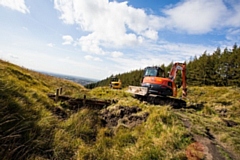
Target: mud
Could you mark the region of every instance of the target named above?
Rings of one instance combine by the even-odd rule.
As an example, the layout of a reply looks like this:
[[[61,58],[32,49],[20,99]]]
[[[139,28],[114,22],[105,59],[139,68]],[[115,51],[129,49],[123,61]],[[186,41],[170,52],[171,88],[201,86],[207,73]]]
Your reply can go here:
[[[134,127],[146,121],[149,114],[148,112],[143,112],[142,109],[136,106],[118,106],[108,107],[112,104],[114,104],[118,101],[112,101],[108,100],[104,101],[103,100],[83,99],[77,99],[66,96],[59,96],[57,101],[61,101],[60,106],[54,107],[50,109],[54,115],[55,115],[59,118],[65,120],[73,113],[77,112],[81,109],[86,108],[97,111],[100,119],[104,127],[113,128],[121,125],[125,127],[130,128]],[[50,99],[51,97],[54,101],[55,99],[55,95],[48,94]]]
[[[136,126],[146,121],[146,120],[149,115],[149,113],[147,112],[142,112],[142,109],[138,107],[134,106],[133,107],[123,106],[115,106],[115,107],[103,109],[100,113],[99,115],[102,121],[105,125],[107,127],[111,128],[116,127],[120,125],[124,125],[126,127],[131,128]]]
[[[55,108],[51,109],[52,113],[58,117],[60,119],[64,119],[64,120],[68,118],[69,117],[67,113],[62,109],[59,107],[53,107]]]

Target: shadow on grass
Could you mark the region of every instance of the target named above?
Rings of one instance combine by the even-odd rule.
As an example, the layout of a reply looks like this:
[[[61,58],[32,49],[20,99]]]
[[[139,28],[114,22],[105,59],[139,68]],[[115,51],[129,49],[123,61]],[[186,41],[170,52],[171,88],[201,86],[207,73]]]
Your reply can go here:
[[[217,101],[216,103],[220,103],[221,105],[228,106],[232,105],[232,102],[221,101]]]
[[[187,109],[194,109],[196,111],[201,111],[204,107],[204,103],[202,102],[203,103],[192,104],[184,108]]]
[[[12,84],[7,84],[0,80],[0,145],[1,143],[0,150],[0,155],[1,159],[25,159],[28,157],[40,155],[41,157],[50,158],[52,155],[51,151],[49,151],[51,145],[51,141],[44,139],[42,129],[38,126],[38,122],[41,115],[36,111],[29,107],[28,98],[23,94],[21,94],[19,90]],[[37,144],[41,141],[41,145]]]
[[[134,97],[140,100],[140,101],[144,101],[150,104],[155,105],[169,105],[174,108],[176,109],[185,108],[187,105],[185,100],[181,99],[174,98],[170,97],[156,96],[150,96],[144,97],[140,96],[136,96]]]

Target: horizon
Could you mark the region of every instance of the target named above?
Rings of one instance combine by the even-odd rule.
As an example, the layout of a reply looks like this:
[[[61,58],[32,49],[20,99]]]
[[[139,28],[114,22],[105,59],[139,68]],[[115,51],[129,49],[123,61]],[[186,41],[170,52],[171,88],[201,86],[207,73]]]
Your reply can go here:
[[[85,77],[102,80],[112,75],[120,74],[149,66],[158,65],[162,64],[167,65],[173,62],[179,62],[188,61],[195,56],[199,57],[205,52],[211,54],[219,47],[222,51],[225,47],[231,49],[233,45],[240,41],[240,0],[234,0],[229,1],[223,0],[181,0],[159,1],[131,0],[127,1],[121,0],[52,0],[40,1],[18,0],[0,1],[0,19],[1,23],[0,30],[1,38],[0,59],[34,70],[38,70],[68,75]]]
[[[85,80],[94,81],[92,82],[97,81],[101,81],[98,79],[94,79],[86,77],[79,76],[75,75],[71,75],[60,73],[45,71],[34,70],[37,72],[49,75],[54,76],[65,76],[69,77],[82,79]]]

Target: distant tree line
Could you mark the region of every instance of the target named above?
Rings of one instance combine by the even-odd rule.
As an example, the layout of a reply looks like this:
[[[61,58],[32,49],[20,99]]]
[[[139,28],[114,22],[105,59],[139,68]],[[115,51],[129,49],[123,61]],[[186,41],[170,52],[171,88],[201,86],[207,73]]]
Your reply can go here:
[[[195,58],[188,63],[187,67],[187,71],[188,83],[192,85],[196,85],[199,86],[204,85],[225,86],[240,86],[240,47],[239,47],[235,44],[232,49],[227,49],[226,47],[222,53],[221,48],[217,48],[217,49],[214,53],[210,55],[205,52],[198,58],[195,57]]]
[[[224,86],[240,86],[240,48],[235,43],[231,49],[225,48],[222,52],[219,46],[211,55],[205,51],[200,57],[195,57],[190,60],[187,64],[187,85],[201,86],[205,85]],[[89,84],[84,87],[91,89],[100,86],[109,86],[111,79],[111,77],[115,76],[121,79],[123,88],[131,85],[135,85],[140,86],[143,76],[143,69],[138,69],[140,70],[136,70],[121,74],[113,75],[103,80],[90,84]],[[173,64],[173,61],[168,65],[166,66],[163,64],[159,66],[165,71],[165,75],[170,71]],[[181,81],[181,76],[179,75],[176,79],[177,82]]]
[[[92,83],[85,86],[85,87],[90,89],[101,86],[109,86],[111,81],[112,76],[113,77],[116,77],[120,79],[122,83],[122,88],[127,87],[129,85],[135,85],[139,86],[141,83],[141,82],[143,75],[143,69],[138,69],[140,70],[135,70],[125,73],[122,74],[112,75],[110,77],[106,77],[108,78],[102,80],[95,83]]]

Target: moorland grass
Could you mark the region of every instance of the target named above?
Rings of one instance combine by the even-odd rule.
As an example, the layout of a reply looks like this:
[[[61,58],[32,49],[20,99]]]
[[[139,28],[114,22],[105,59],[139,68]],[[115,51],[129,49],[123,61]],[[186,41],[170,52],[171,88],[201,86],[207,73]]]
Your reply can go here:
[[[238,135],[240,135],[240,89],[236,87],[216,87],[212,86],[200,87],[188,87],[187,108],[175,109],[169,106],[152,105],[133,98],[130,94],[125,92],[125,89],[119,90],[114,90],[107,87],[99,87],[91,90],[87,90],[82,86],[73,82],[50,76],[41,74],[27,69],[19,67],[8,62],[0,61],[0,144],[0,158],[5,159],[81,159],[85,160],[94,159],[107,159],[111,160],[126,159],[136,160],[147,159],[186,159],[185,149],[193,142],[193,135],[195,134],[207,137],[206,132],[207,127],[216,140],[236,155],[240,156],[240,139]],[[97,110],[83,109],[76,112],[68,112],[68,117],[64,119],[58,117],[51,111],[55,107],[61,107],[67,111],[67,106],[61,106],[61,102],[55,102],[47,97],[47,93],[54,93],[58,87],[63,87],[63,94],[77,98],[87,95],[88,98],[107,99],[114,100],[115,103],[107,107],[110,109],[117,106],[130,107],[140,107],[142,111],[150,114],[144,122],[134,127],[129,127],[124,125],[120,125],[110,128],[103,126]],[[229,121],[233,121],[237,124],[231,127],[225,124]],[[220,148],[225,157],[229,157],[227,153]],[[187,126],[183,120],[184,119],[189,123]]]

